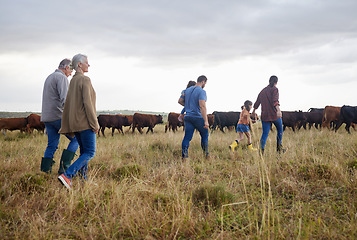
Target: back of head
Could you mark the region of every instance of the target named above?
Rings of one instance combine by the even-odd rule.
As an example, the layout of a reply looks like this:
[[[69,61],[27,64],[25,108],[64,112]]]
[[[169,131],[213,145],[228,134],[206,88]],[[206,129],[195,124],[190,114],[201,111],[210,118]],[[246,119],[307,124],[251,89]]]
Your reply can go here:
[[[188,88],[192,86],[195,86],[196,84],[196,82],[194,81],[189,81],[186,88]]]
[[[247,100],[244,102],[244,106],[247,111],[250,111],[250,107],[252,104],[253,103],[249,100]]]
[[[202,75],[198,77],[197,82],[200,83],[198,82],[203,82],[207,81],[207,77],[203,75]]]
[[[269,86],[272,87],[278,82],[278,78],[274,75],[270,77],[269,82]]]
[[[83,54],[79,54],[75,55],[72,59],[72,64],[71,64],[73,69],[76,70],[77,70],[78,66],[78,63],[81,62],[82,64],[86,62],[85,61],[87,58],[87,56]]]
[[[60,63],[58,67],[58,69],[64,69],[71,64],[71,60],[66,58],[67,59],[63,59]]]

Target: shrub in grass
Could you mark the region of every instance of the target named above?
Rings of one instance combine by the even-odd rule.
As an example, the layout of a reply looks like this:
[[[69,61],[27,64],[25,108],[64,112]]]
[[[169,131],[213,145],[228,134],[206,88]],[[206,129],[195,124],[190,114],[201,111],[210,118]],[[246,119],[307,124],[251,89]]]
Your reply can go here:
[[[154,205],[155,209],[160,210],[158,209],[165,208],[166,208],[171,199],[169,196],[162,194],[156,194],[154,197]]]
[[[16,141],[16,138],[11,136],[6,136],[4,139],[4,141],[9,141],[7,142]]]
[[[0,221],[2,224],[2,231],[0,231],[0,236],[5,236],[1,234],[6,232],[9,237],[10,240],[10,238],[14,239],[15,238],[12,234],[18,227],[21,223],[21,219],[20,218],[16,212],[11,210],[5,209],[0,206]]]
[[[170,150],[171,152],[172,148],[171,150],[171,145],[167,143],[157,142],[152,143],[149,147],[152,151],[163,151]]]
[[[301,165],[298,171],[298,175],[304,180],[307,181],[313,179],[323,179],[328,180],[326,179],[331,179],[331,171],[328,165],[320,164],[310,164],[306,165]]]
[[[354,160],[349,162],[348,163],[347,165],[348,169],[353,170],[357,169],[357,160]]]
[[[25,174],[20,179],[13,184],[12,189],[16,191],[21,191],[27,193],[29,195],[36,192],[42,192],[46,190],[47,188],[46,179],[45,175],[36,175],[29,173]]]
[[[138,165],[126,165],[124,166],[119,168],[114,171],[113,176],[115,178],[121,179],[131,177],[138,177],[141,175],[142,171],[142,167]]]
[[[211,209],[209,208],[216,209],[217,209],[223,205],[228,203],[232,203],[234,200],[234,195],[231,193],[225,190],[224,187],[220,186],[209,185],[205,185],[198,188],[192,192],[192,199],[195,204],[202,205],[204,206],[206,210]]]

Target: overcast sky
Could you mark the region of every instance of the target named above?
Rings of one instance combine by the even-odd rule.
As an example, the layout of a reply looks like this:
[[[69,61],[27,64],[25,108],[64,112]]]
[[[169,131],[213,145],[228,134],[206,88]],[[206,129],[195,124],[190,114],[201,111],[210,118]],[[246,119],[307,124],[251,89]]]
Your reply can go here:
[[[45,78],[56,69],[63,58],[71,58],[78,53],[87,54],[90,66],[88,74],[97,93],[97,110],[117,110],[121,109],[166,112],[180,112],[181,108],[177,101],[188,80],[196,80],[199,75],[206,75],[208,79],[206,87],[208,112],[219,111],[238,111],[245,100],[255,101],[259,92],[266,86],[271,75],[276,75],[279,79],[278,85],[282,110],[307,110],[311,107],[357,105],[356,93],[357,85],[357,0],[351,0],[188,0],[152,0],[108,1],[88,0],[84,1],[0,0],[0,111],[41,111],[42,89]]]

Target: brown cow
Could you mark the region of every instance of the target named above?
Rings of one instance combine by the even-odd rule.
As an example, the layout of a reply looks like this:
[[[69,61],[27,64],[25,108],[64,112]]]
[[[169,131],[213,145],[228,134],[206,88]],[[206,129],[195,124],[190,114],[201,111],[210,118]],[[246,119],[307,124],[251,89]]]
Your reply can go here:
[[[166,133],[168,129],[170,132],[171,128],[174,133],[176,131],[178,127],[184,126],[184,123],[178,120],[178,118],[180,114],[178,113],[170,112],[168,115],[168,121],[166,126],[165,127],[165,133]]]
[[[122,123],[122,127],[118,128],[119,127],[113,127],[112,130],[112,136],[116,128],[118,131],[118,133],[120,133],[124,134],[123,128],[121,128],[125,126],[129,126],[131,127],[133,119],[133,116],[131,115],[122,115],[118,114],[115,116],[117,116],[123,120],[124,121],[119,121]]]
[[[104,131],[106,127],[108,128],[112,128],[112,137],[114,134],[115,129],[121,130],[122,134],[123,132],[122,126],[124,126],[124,124],[127,124],[128,120],[126,116],[118,115],[114,115],[102,114],[97,117],[100,128],[98,132],[98,136],[100,136],[100,131],[101,131],[103,136],[105,137]]]
[[[122,116],[127,118],[127,122],[126,120],[122,126],[124,126],[122,127],[129,126],[129,129],[125,132],[128,133],[132,127],[133,117],[133,115],[119,115],[117,116]],[[120,131],[122,130],[119,129],[118,130],[119,133],[125,133]]]
[[[37,131],[41,131],[43,133],[45,128],[45,124],[41,121],[41,116],[36,114],[30,114],[27,118],[27,126],[26,128],[28,133],[32,133],[35,128]]]
[[[135,129],[136,128],[142,135],[142,128],[147,127],[148,127],[147,134],[150,130],[153,134],[153,128],[154,128],[156,124],[160,124],[164,122],[163,121],[162,115],[157,115],[145,114],[135,113],[133,116],[132,132],[134,133]]]
[[[129,132],[132,127],[133,119],[133,115],[121,115],[127,117],[127,123],[122,126],[129,126],[129,129],[125,132]]]
[[[329,130],[332,122],[334,125],[337,124],[337,123],[339,119],[341,107],[330,106],[326,106],[324,110],[323,115],[322,123],[321,127],[327,127]],[[334,126],[333,128],[334,130]]]
[[[213,129],[214,121],[214,114],[207,114],[209,124],[209,128],[213,130],[212,127]]]
[[[20,130],[21,132],[26,131],[27,125],[27,118],[3,118],[1,119],[0,120],[0,130],[3,130],[3,134],[6,135],[6,130],[10,130],[11,131],[16,130]]]

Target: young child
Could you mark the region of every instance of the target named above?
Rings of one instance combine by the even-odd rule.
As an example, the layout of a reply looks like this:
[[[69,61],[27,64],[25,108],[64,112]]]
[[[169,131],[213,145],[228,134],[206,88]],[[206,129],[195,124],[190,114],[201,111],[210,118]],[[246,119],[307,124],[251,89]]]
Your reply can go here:
[[[194,81],[189,81],[185,90],[184,90],[182,90],[181,95],[182,96],[184,97],[185,95],[185,91],[186,89],[192,86],[195,86],[196,84],[196,82]],[[185,112],[185,107],[184,107],[181,112],[178,118],[179,121],[182,122],[183,122],[183,116]]]
[[[244,102],[244,106],[242,107],[242,111],[240,115],[239,121],[237,126],[237,130],[235,131],[239,132],[239,138],[234,141],[229,147],[234,153],[235,148],[239,145],[239,142],[243,140],[244,136],[243,133],[247,136],[248,140],[248,149],[252,151],[256,151],[258,149],[254,148],[253,147],[251,141],[251,135],[249,131],[250,121],[250,111],[252,107],[252,102],[248,100]],[[253,122],[255,122],[254,119]]]

